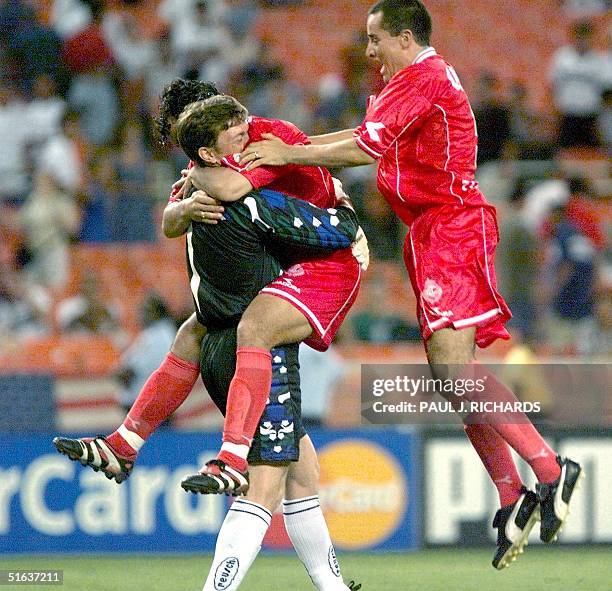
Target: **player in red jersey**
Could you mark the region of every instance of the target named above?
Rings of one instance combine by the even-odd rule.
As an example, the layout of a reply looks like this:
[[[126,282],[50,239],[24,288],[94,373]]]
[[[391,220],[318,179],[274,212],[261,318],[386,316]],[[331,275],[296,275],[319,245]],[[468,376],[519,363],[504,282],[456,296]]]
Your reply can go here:
[[[226,486],[218,478],[246,472],[250,444],[269,393],[271,376],[270,349],[279,344],[304,341],[315,349],[325,351],[357,296],[361,275],[360,266],[348,248],[324,257],[314,258],[310,255],[273,252],[286,270],[279,278],[263,289],[243,314],[237,329],[238,343],[236,372],[229,391],[222,447],[217,459],[207,463],[198,474],[185,480],[183,485],[199,492],[225,492]],[[261,139],[263,133],[274,131],[290,143],[308,142],[306,135],[288,122],[247,116],[247,110],[232,97],[220,95],[188,107],[176,123],[176,139],[187,155],[198,165],[189,172],[188,183],[205,190],[211,197],[226,201],[239,199],[254,189],[263,188],[302,199],[333,213],[337,201],[332,176],[322,167],[296,166],[263,168],[248,172],[235,158],[250,141]],[[296,218],[296,227],[304,226],[304,232],[314,230],[324,241],[329,229],[316,217],[303,222]]]
[[[495,209],[487,203],[475,180],[477,133],[472,110],[455,70],[430,45],[431,19],[424,5],[417,0],[382,0],[371,7],[367,20],[367,56],[381,64],[380,71],[386,85],[379,95],[369,101],[364,122],[357,128],[311,138],[313,145],[289,146],[269,135],[265,141],[252,143],[240,157],[252,169],[258,166],[301,164],[333,166],[354,166],[378,162],[378,187],[402,221],[411,227],[404,246],[404,259],[418,303],[418,315],[427,356],[435,377],[450,377],[467,372],[486,372],[474,363],[474,345],[485,347],[498,338],[510,338],[504,327],[511,313],[497,290],[493,260],[498,237]],[[498,528],[498,547],[492,564],[501,570],[522,551],[530,530],[541,515],[541,540],[553,541],[567,516],[569,504],[583,469],[574,461],[558,458],[523,413],[513,415],[512,425],[487,414],[464,429],[499,491],[501,507],[495,517],[493,526]],[[510,446],[530,464],[538,479],[538,495],[524,488],[510,453]],[[515,401],[516,397],[491,374],[487,376],[487,396],[498,401]]]

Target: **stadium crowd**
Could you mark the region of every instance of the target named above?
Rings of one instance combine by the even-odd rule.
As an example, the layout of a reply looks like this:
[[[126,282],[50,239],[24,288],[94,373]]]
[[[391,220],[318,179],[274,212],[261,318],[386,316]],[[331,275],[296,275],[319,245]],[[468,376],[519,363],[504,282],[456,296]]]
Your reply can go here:
[[[121,334],[132,329],[100,294],[98,268],[79,275],[79,294],[71,293],[71,249],[80,244],[150,243],[151,247],[165,240],[158,236],[159,213],[167,201],[169,188],[186,162],[182,151],[157,143],[153,123],[163,87],[176,77],[212,80],[258,115],[290,120],[311,135],[358,125],[368,96],[381,88],[378,75],[369,68],[360,36],[341,53],[338,72],[299,84],[287,74],[288,64],[278,60],[256,25],[262,13],[282,3],[244,0],[164,0],[156,2],[83,0],[7,1],[0,6],[0,334],[18,338],[74,331]],[[498,248],[498,272],[502,290],[515,314],[511,326],[519,340],[557,354],[601,354],[612,350],[612,263],[610,259],[610,198],[612,187],[607,160],[612,150],[611,116],[612,55],[593,46],[593,26],[580,19],[570,27],[569,42],[549,57],[551,106],[535,109],[524,79],[503,79],[497,74],[482,70],[471,95],[479,132],[479,180],[484,193],[499,208],[501,242]],[[413,309],[392,304],[401,274],[402,227],[376,188],[374,168],[364,167],[337,172],[356,206],[375,261],[342,338],[367,342],[419,341]],[[189,309],[173,309],[178,316]]]

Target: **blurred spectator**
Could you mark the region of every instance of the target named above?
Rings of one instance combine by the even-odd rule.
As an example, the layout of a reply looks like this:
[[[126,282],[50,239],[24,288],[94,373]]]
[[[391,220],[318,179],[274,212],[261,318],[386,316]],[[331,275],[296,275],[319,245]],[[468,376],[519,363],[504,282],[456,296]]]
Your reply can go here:
[[[317,93],[318,95],[314,112],[314,116],[316,120],[314,127],[315,132],[318,130],[326,131],[332,129],[346,128],[343,124],[346,119],[345,113],[349,110],[351,98],[342,78],[337,74],[328,74],[319,79]]]
[[[120,108],[119,97],[113,81],[113,71],[111,67],[101,63],[90,68],[88,72],[77,75],[72,80],[67,98],[71,108],[79,112],[81,130],[86,140],[95,146],[103,146],[109,144],[114,138],[120,119]]]
[[[525,201],[525,185],[519,181],[509,201],[509,207],[503,210],[500,220],[500,240],[496,250],[497,258],[498,285],[514,316],[508,323],[508,327],[517,331],[522,341],[529,343],[535,335],[536,307],[534,290],[538,284],[538,278],[540,267],[540,246],[534,232],[526,225],[523,208]]]
[[[367,44],[368,39],[363,31],[358,31],[353,34],[352,42],[345,46],[341,54],[341,59],[343,67],[343,76],[350,99],[350,104],[348,112],[344,114],[347,121],[345,128],[354,127],[361,123],[365,110],[368,97],[379,93],[385,87],[375,63],[367,58],[363,49]]]
[[[498,160],[501,156],[507,143],[511,136],[511,111],[509,106],[505,101],[502,94],[500,81],[494,74],[486,72],[480,75],[478,82],[478,89],[476,95],[476,104],[474,111],[478,132],[478,165],[493,160]]]
[[[119,402],[123,409],[128,412],[146,381],[162,362],[170,349],[174,339],[177,329],[175,322],[162,298],[153,293],[146,296],[141,306],[141,318],[142,330],[121,357],[120,366],[116,373],[118,379],[122,387],[119,393]]]
[[[20,219],[25,238],[30,260],[25,269],[32,282],[59,291],[64,287],[68,278],[70,262],[68,248],[72,236],[76,235],[80,221],[78,209],[73,198],[60,190],[52,175],[46,172],[39,172],[35,178],[33,192],[26,200],[20,211]]]
[[[362,198],[363,207],[360,219],[362,227],[367,236],[371,255],[378,260],[397,260],[401,250],[401,241],[400,234],[402,227],[397,215],[394,214],[389,204],[379,192],[376,187],[375,179],[370,177],[363,187],[365,193]],[[351,189],[356,190],[357,186]]]
[[[90,164],[90,180],[85,191],[80,196],[80,205],[82,209],[82,217],[79,241],[84,242],[107,242],[111,240],[112,232],[111,228],[113,213],[118,197],[119,192],[117,173],[111,155],[106,151],[101,151]]]
[[[540,231],[552,209],[566,204],[569,197],[569,187],[566,180],[558,175],[554,178],[546,179],[536,184],[527,191],[523,210],[525,221],[530,229],[535,233]]]
[[[270,52],[268,43],[264,39],[261,44],[257,44],[256,51],[244,67],[237,83],[237,93],[245,98],[246,105],[254,114],[260,105],[251,105],[247,97],[257,92],[259,88],[265,85],[268,80],[280,78],[284,75],[281,65]],[[262,116],[259,112],[256,114]]]
[[[21,201],[26,195],[29,189],[29,181],[27,173],[27,153],[26,149],[28,141],[29,126],[24,124],[26,116],[26,105],[13,85],[6,80],[0,79],[0,201]]]
[[[162,0],[159,5],[158,11],[159,17],[173,27],[179,27],[183,21],[192,15],[195,5],[198,0]],[[207,0],[207,9],[212,21],[218,22],[225,18],[227,14],[227,9],[223,0]]]
[[[564,181],[566,188],[565,199],[559,203],[564,205],[567,218],[582,233],[587,237],[598,251],[602,251],[606,245],[606,238],[602,229],[599,217],[593,208],[593,201],[595,197],[591,184],[586,178],[574,176]],[[548,239],[554,234],[551,220],[546,220],[540,229],[542,235]]]
[[[593,354],[604,359],[608,364],[612,353],[612,265],[608,264],[605,270],[602,274],[601,284],[596,302],[596,316],[598,323],[598,334],[595,342],[592,348]]]
[[[105,39],[101,25],[104,13],[102,2],[90,2],[91,19],[86,28],[80,30],[73,36],[67,38],[64,42],[62,49],[62,54],[64,61],[72,74],[80,74],[89,72],[102,66],[112,66],[115,62],[112,52]]]
[[[59,133],[51,137],[41,149],[37,156],[38,167],[40,172],[49,174],[62,190],[74,196],[83,186],[85,171],[85,154],[86,150],[81,133],[79,118],[76,112],[68,110],[64,115],[62,121],[62,127]]]
[[[155,237],[155,229],[153,219],[153,210],[154,202],[148,190],[148,165],[149,155],[145,145],[143,130],[141,123],[137,120],[129,120],[123,126],[121,147],[117,158],[116,165],[119,187],[119,196],[115,203],[112,219],[112,240],[117,241],[153,241]]]
[[[566,204],[555,208],[551,214],[552,238],[550,246],[551,304],[551,316],[548,329],[549,335],[549,343],[559,352],[576,352],[580,354],[591,353],[596,334],[595,303],[595,291],[597,275],[597,252],[593,243],[576,225],[568,216]]]
[[[364,286],[364,291],[367,291],[368,296],[366,300],[367,305],[354,312],[350,318],[354,337],[359,341],[375,343],[385,343],[403,341],[420,341],[420,331],[418,327],[410,324],[398,314],[389,307],[394,298],[384,271],[374,266],[366,276],[367,282]]]
[[[612,61],[609,56],[595,49],[592,42],[593,32],[592,25],[586,21],[574,25],[572,32],[572,43],[557,50],[552,59],[550,78],[551,76],[554,104],[560,114],[559,143],[562,147],[587,146],[594,147],[598,146],[598,140],[596,122],[602,108],[602,96],[605,90],[612,87]]]
[[[546,117],[534,111],[529,104],[527,86],[522,82],[517,80],[511,85],[509,102],[510,112],[510,138],[516,147],[515,157],[522,160],[531,159],[549,159],[552,155],[554,140],[551,134],[547,132]]]
[[[92,13],[90,7],[86,3],[79,0],[53,0],[49,16],[49,22],[57,34],[63,39],[70,39],[88,28],[92,21]]]
[[[148,67],[154,58],[155,49],[153,41],[144,37],[133,15],[127,12],[119,11],[110,11],[105,14],[102,24],[102,28],[105,39],[115,59],[128,79],[133,80],[143,78]]]
[[[180,76],[180,68],[171,49],[170,38],[168,31],[163,31],[155,41],[153,48],[153,55],[151,61],[148,63],[145,74],[145,104],[151,113],[155,113],[159,106],[159,99],[165,86]]]
[[[9,27],[3,28],[10,54],[14,64],[18,69],[19,78],[25,90],[30,93],[34,79],[41,74],[50,74],[60,85],[64,79],[64,67],[61,57],[61,40],[54,31],[38,22],[33,6],[29,3],[13,1],[6,4],[12,5],[14,9],[12,22]]]
[[[604,92],[602,100],[602,109],[597,121],[598,129],[601,144],[606,150],[609,157],[612,150],[612,89],[609,89]]]
[[[9,338],[19,337],[40,336],[51,332],[46,318],[51,308],[51,300],[47,292],[42,287],[29,282],[20,274],[12,270],[0,262],[0,343],[5,344]]]
[[[334,387],[346,371],[345,362],[332,346],[324,353],[315,350],[305,345],[300,347],[299,355],[300,371],[300,384],[302,395],[302,422],[306,428],[319,427],[324,425]]]
[[[520,176],[519,147],[515,142],[510,142],[501,155],[500,159],[487,162],[477,167],[476,174],[476,179],[479,184],[479,188],[486,197],[488,201],[497,206],[505,204],[513,193],[515,186],[516,179]]]
[[[221,15],[234,40],[249,36],[250,31],[253,25],[259,17],[261,11],[259,4],[256,0],[226,0],[225,5],[225,9]]]
[[[105,304],[104,299],[100,291],[100,285],[97,276],[90,270],[86,270],[80,285],[80,292],[76,295],[60,302],[56,311],[57,324],[60,330],[66,332],[87,332],[97,334],[115,334],[119,327],[117,314]]]
[[[562,7],[567,16],[571,18],[594,16],[600,14],[604,14],[610,7],[610,0],[561,0]]]
[[[265,78],[250,94],[247,99],[247,104],[251,112],[260,117],[275,118],[292,122],[301,129],[306,131],[312,128],[311,111],[307,104],[304,89],[297,84],[287,79],[283,66],[277,63],[277,66],[270,69]]]
[[[33,85],[33,97],[26,107],[26,120],[30,130],[29,136],[29,140],[38,142],[45,141],[60,132],[63,116],[66,110],[66,103],[63,98],[59,95],[55,81],[49,74],[40,74],[35,79]]]
[[[222,1],[213,2],[209,0],[197,0],[174,2],[167,0],[160,5],[160,16],[167,21],[170,27],[173,51],[180,65],[181,72],[198,72],[198,78],[209,80],[225,80],[229,72],[230,53],[232,49],[229,43],[230,34],[226,29],[222,21],[224,7]]]

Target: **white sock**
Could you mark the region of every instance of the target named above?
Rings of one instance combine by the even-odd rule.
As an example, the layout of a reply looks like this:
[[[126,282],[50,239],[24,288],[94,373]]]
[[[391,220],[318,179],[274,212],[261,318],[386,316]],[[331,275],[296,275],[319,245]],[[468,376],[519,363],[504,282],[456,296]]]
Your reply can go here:
[[[204,587],[202,591],[236,591],[260,550],[263,539],[269,527],[272,515],[269,511],[259,504],[243,499],[238,499],[232,505],[225,518],[217,538],[214,559]]]
[[[123,424],[116,431],[123,439],[134,451],[136,454],[142,448],[146,441],[141,437],[137,433],[130,430]]]
[[[346,590],[347,588],[343,581],[327,525],[322,512],[318,495],[295,500],[283,501],[283,516],[287,532],[299,558],[304,565],[315,587],[320,591]]]

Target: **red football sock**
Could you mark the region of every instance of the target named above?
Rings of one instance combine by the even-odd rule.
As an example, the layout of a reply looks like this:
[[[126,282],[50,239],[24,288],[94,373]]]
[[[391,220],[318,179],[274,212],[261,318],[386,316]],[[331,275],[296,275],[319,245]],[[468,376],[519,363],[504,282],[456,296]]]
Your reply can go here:
[[[121,427],[106,438],[116,452],[124,456],[129,457],[135,456],[148,437],[182,404],[191,391],[199,375],[199,368],[198,364],[183,360],[170,352],[157,370],[151,374],[131,408]]]
[[[510,447],[490,425],[484,424],[470,424],[464,426],[465,432],[490,476],[498,491],[501,507],[515,503],[521,495],[522,482],[511,454]]]
[[[529,464],[540,482],[549,483],[554,481],[560,476],[561,470],[556,460],[556,454],[537,431],[525,413],[521,412],[508,413],[506,421],[503,414],[497,415],[486,412],[483,416],[484,420]],[[486,388],[483,393],[470,396],[471,400],[488,401],[496,403],[515,403],[519,401],[514,394],[489,371],[479,364],[474,364],[473,368],[479,377],[486,377]]]
[[[247,468],[246,456],[267,401],[271,386],[272,376],[271,355],[268,350],[255,347],[242,347],[237,350],[236,372],[229,388],[223,435],[224,446],[217,457],[234,468],[243,471]]]

